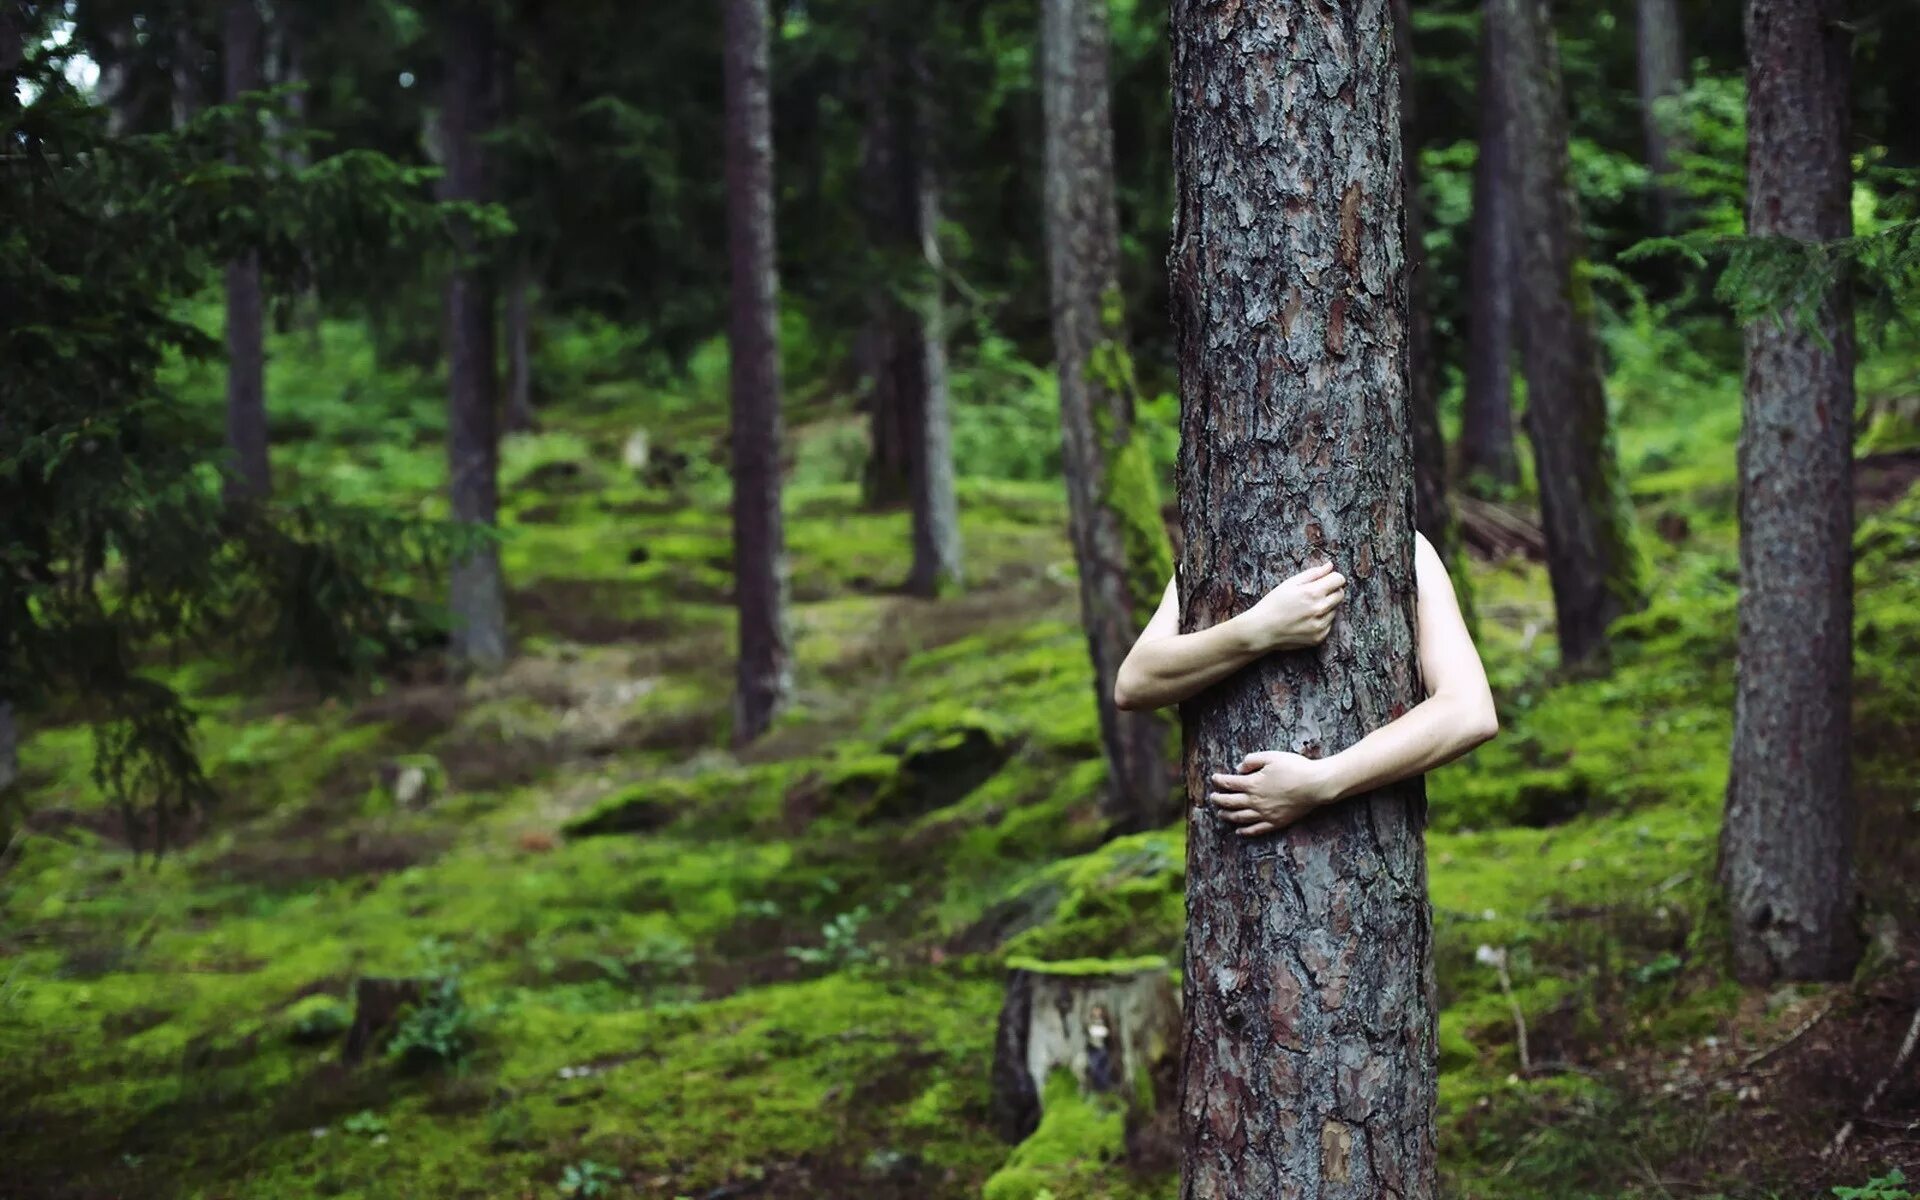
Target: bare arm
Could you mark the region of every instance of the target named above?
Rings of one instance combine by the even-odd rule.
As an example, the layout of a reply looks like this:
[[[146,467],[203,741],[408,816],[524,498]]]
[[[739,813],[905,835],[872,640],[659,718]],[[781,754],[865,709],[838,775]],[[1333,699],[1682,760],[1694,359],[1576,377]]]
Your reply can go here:
[[[1169,579],[1159,606],[1117,672],[1113,698],[1120,709],[1141,710],[1173,705],[1200,691],[1270,651],[1318,644],[1326,635],[1336,608],[1344,597],[1345,579],[1325,563],[1285,579],[1252,607],[1206,629],[1187,634],[1179,633],[1179,602],[1175,579]]]
[[[1253,835],[1281,828],[1313,809],[1424,772],[1459,757],[1498,734],[1498,719],[1485,672],[1460,612],[1452,582],[1438,554],[1423,536],[1416,535],[1418,653],[1428,696],[1402,716],[1374,730],[1349,747],[1325,759],[1312,760],[1280,750],[1251,754],[1237,766],[1241,774],[1215,773],[1212,801],[1226,819],[1242,826],[1240,833]]]

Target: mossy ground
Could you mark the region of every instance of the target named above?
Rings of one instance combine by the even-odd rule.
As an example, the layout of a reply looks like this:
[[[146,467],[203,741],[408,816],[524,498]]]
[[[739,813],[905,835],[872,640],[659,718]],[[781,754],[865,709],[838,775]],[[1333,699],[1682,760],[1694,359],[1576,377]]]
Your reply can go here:
[[[1138,1170],[1117,1114],[1063,1102],[1018,1150],[990,1132],[986,1074],[1008,958],[1180,957],[1185,840],[1179,827],[1103,842],[1098,734],[1058,484],[966,477],[961,492],[970,588],[939,602],[899,594],[908,551],[905,513],[864,511],[846,464],[847,406],[803,393],[790,413],[797,456],[787,506],[795,603],[797,701],[759,745],[726,749],[732,633],[722,430],[710,380],[660,392],[588,375],[535,434],[509,438],[503,458],[505,553],[520,655],[499,678],[461,684],[429,660],[339,698],[233,680],[199,660],[168,668],[199,700],[207,757],[225,799],[166,857],[134,859],[88,780],[84,731],[40,726],[24,752],[34,810],[0,880],[0,1192],[27,1197],[508,1197],[563,1194],[569,1167],[623,1195],[1016,1197],[1172,1196],[1164,1155]],[[1864,1182],[1876,1151],[1820,1168],[1783,1150],[1754,1174],[1698,1149],[1704,1136],[1756,1131],[1761,1101],[1664,1091],[1663,1063],[1706,1066],[1776,1038],[1831,988],[1763,998],[1728,982],[1712,872],[1730,725],[1735,590],[1731,440],[1672,464],[1662,424],[1623,439],[1657,594],[1621,631],[1610,676],[1567,680],[1555,671],[1546,580],[1536,563],[1474,563],[1472,586],[1506,727],[1498,741],[1431,777],[1430,867],[1441,997],[1442,1162],[1457,1194],[1491,1197],[1661,1195],[1670,1179],[1746,1197],[1817,1182]],[[1862,867],[1875,918],[1896,931],[1861,977],[1886,978],[1910,949],[1916,913],[1901,881],[1916,859],[1910,747],[1920,729],[1920,502],[1872,516],[1861,532],[1859,725],[1863,822],[1884,852]],[[374,366],[354,330],[330,325],[323,360],[284,345],[271,380],[289,412],[275,463],[286,482],[411,511],[439,511],[438,400],[430,380]],[[355,978],[381,974],[455,976],[472,1049],[441,1069],[338,1061]],[[1785,1117],[1795,1146],[1825,1137],[1836,1101]],[[635,425],[647,427],[659,470],[628,470],[619,451]],[[409,804],[391,794],[394,766],[427,767],[433,786]],[[212,397],[217,377],[182,372],[183,393]],[[1504,949],[1511,992],[1476,954]]]

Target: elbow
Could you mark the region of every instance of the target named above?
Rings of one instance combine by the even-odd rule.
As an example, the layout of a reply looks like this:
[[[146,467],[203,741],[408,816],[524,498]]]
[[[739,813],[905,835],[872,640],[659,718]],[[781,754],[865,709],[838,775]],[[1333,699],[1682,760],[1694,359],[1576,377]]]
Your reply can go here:
[[[1478,706],[1469,718],[1465,732],[1468,750],[1490,741],[1498,735],[1501,727],[1496,709],[1490,699],[1485,704]]]
[[[1114,706],[1121,711],[1134,711],[1139,705],[1139,699],[1130,685],[1131,681],[1124,667],[1116,676],[1111,695]]]

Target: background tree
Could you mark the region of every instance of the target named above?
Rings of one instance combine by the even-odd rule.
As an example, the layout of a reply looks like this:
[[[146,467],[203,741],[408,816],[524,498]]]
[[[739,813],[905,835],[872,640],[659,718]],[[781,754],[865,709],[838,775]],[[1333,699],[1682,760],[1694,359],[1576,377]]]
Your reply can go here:
[[[1121,712],[1114,705],[1114,684],[1120,663],[1156,607],[1172,564],[1158,502],[1159,491],[1144,440],[1134,438],[1135,385],[1119,279],[1119,242],[1109,101],[1107,0],[1043,0],[1041,54],[1046,143],[1048,249],[1070,527],[1079,577],[1080,610],[1092,659],[1103,741],[1110,770],[1109,817],[1117,831],[1157,828],[1170,817],[1169,724],[1156,712]]]
[[[473,230],[463,225],[455,229],[457,256],[447,273],[445,295],[449,405],[448,444],[451,511],[457,521],[492,527],[498,516],[498,432],[494,281]],[[492,125],[496,36],[492,14],[485,0],[453,0],[444,13],[445,77],[439,133],[444,164],[443,197],[451,201],[480,202],[490,195],[482,142]],[[505,594],[497,545],[488,542],[455,560],[450,576],[453,652],[462,663],[481,670],[497,668],[508,656]]]
[[[1843,281],[1821,296],[1811,327],[1779,318],[1752,319],[1745,329],[1746,375],[1739,457],[1740,576],[1739,643],[1733,742],[1719,868],[1728,899],[1736,971],[1747,981],[1849,977],[1862,951],[1853,906],[1854,803],[1851,741],[1854,335],[1852,304]],[[1839,0],[1748,0],[1748,236],[1828,244],[1852,234],[1848,101],[1852,36]]]
[[[1545,0],[1493,0],[1510,70],[1510,157],[1515,236],[1516,321],[1527,384],[1526,426],[1533,453],[1562,660],[1566,664],[1593,664],[1605,659],[1607,626],[1617,617],[1644,603],[1643,569],[1614,447],[1585,243],[1570,177],[1566,117],[1556,42]]]
[[[1414,642],[1413,470],[1406,373],[1406,306],[1396,68],[1387,4],[1363,4],[1325,21],[1278,0],[1223,7],[1181,0],[1172,7],[1174,137],[1178,198],[1171,283],[1181,375],[1182,631],[1194,631],[1229,617],[1323,554],[1351,579],[1346,613],[1319,649],[1269,656],[1183,705],[1190,819],[1180,1118],[1185,1153],[1181,1196],[1431,1197],[1435,1184],[1436,1037],[1424,847],[1425,791],[1418,778],[1326,808],[1275,834],[1244,839],[1208,811],[1209,776],[1260,750],[1328,755],[1413,705],[1421,689]]]
[[[1508,82],[1511,9],[1500,0],[1487,0],[1482,4],[1478,51],[1477,134],[1467,272],[1468,311],[1461,432],[1457,447],[1458,473],[1464,487],[1476,495],[1506,490],[1519,482],[1513,427],[1514,245]]]
[[[781,504],[780,450],[782,429],[775,250],[773,154],[769,105],[770,33],[765,0],[726,0],[724,66],[727,198],[732,292],[730,322],[735,599],[738,609],[738,657],[733,736],[738,743],[760,736],[787,701],[791,690],[791,655],[787,622],[788,583]]]
[[[234,499],[260,499],[271,493],[268,426],[265,400],[263,328],[264,310],[258,253],[249,249],[242,251],[226,265],[226,334],[228,370],[226,415],[228,444],[234,463],[228,479],[228,496]],[[256,0],[229,0],[225,7],[223,47],[226,101],[231,102],[262,87],[263,26]]]
[[[1646,163],[1652,178],[1649,191],[1652,224],[1657,231],[1668,232],[1676,226],[1678,198],[1668,179],[1675,166],[1676,151],[1683,146],[1675,122],[1678,114],[1667,107],[1685,83],[1682,23],[1677,0],[1636,0],[1637,81],[1645,142]]]

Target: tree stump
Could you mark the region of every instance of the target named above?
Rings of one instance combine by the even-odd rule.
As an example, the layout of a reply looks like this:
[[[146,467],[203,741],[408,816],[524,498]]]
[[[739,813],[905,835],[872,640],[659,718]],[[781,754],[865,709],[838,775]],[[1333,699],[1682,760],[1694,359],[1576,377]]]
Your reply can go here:
[[[1177,1044],[1180,1027],[1179,999],[1165,959],[1153,957],[1129,960],[1096,960],[1050,963],[1029,959],[1013,959],[1006,998],[999,1019],[992,1076],[991,1115],[999,1134],[1011,1143],[1025,1139],[1039,1125],[1041,1097],[1049,1074],[1063,1065],[1070,1070],[1084,1093],[1110,1092],[1134,1098],[1144,1106],[1153,1103],[1150,1080],[1154,1064]]]
[[[358,1064],[395,1025],[404,1010],[421,1002],[425,997],[429,981],[418,978],[363,977],[356,981],[354,1018],[341,1051],[341,1061]]]

